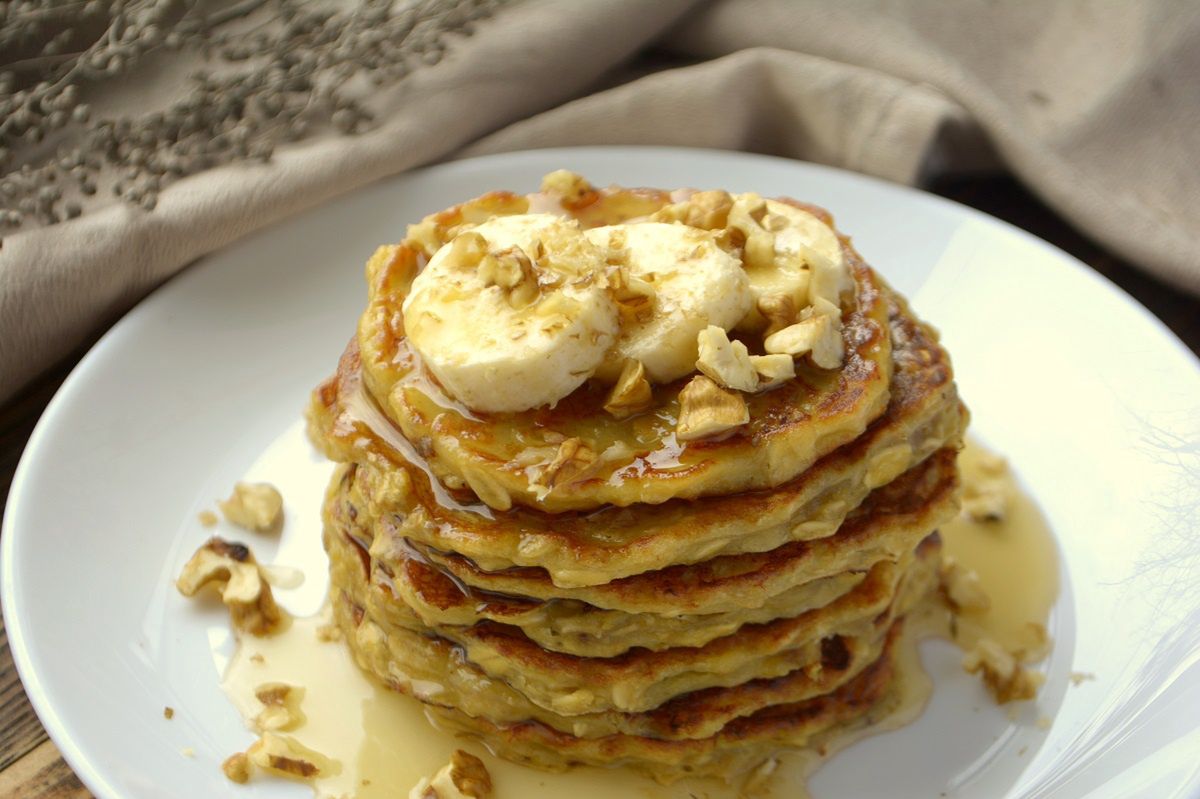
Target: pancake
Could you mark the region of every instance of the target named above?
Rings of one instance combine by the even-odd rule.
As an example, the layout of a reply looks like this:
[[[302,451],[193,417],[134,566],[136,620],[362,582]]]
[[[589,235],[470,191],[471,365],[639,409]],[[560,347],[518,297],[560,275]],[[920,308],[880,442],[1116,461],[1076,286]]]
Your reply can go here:
[[[462,556],[449,553],[426,552],[430,560],[469,588],[491,593],[548,599],[574,599],[596,607],[634,613],[714,613],[761,605],[767,598],[789,588],[816,579],[868,568],[881,557],[872,547],[884,542],[894,554],[903,551],[907,543],[903,535],[894,540],[881,536],[872,519],[887,518],[899,525],[893,532],[905,530],[928,531],[952,515],[958,482],[954,449],[943,449],[930,459],[928,468],[912,471],[880,490],[873,514],[858,513],[848,519],[835,536],[787,544],[770,552],[723,556],[699,564],[683,565],[615,580],[604,585],[570,589],[555,586],[543,569],[525,568],[494,572],[483,571]],[[375,538],[373,556],[390,563],[392,538]],[[941,496],[935,504],[923,502],[923,496]]]
[[[615,585],[596,587],[592,593],[612,587],[610,604],[622,609],[600,608],[578,598],[536,598],[520,593],[528,588],[529,581],[512,594],[512,573],[504,592],[473,587],[466,581],[483,577],[454,555],[424,553],[385,526],[376,541],[374,524],[354,492],[352,471],[333,484],[326,505],[327,523],[355,548],[351,555],[378,572],[371,579],[389,588],[392,624],[468,626],[484,619],[520,628],[526,636],[547,650],[591,657],[612,657],[634,647],[657,650],[681,646],[702,646],[747,624],[759,623],[821,607],[857,586],[874,563],[886,559],[896,560],[913,549],[917,541],[957,511],[954,450],[944,450],[888,485],[873,492],[837,535],[819,541],[793,544],[762,556],[731,556],[700,566],[639,575]],[[643,611],[629,612],[621,598],[638,596],[666,606],[667,614]],[[738,605],[716,612],[687,613],[681,609],[702,604],[706,598]],[[545,590],[545,576],[535,587]]]
[[[808,673],[802,670],[771,680],[755,680],[730,688],[714,689],[684,696],[646,714],[605,713],[562,718],[530,703],[503,682],[489,679],[460,658],[462,654],[445,641],[399,630],[386,634],[344,594],[337,594],[334,603],[335,620],[344,631],[359,666],[379,676],[389,688],[417,698],[426,705],[428,716],[441,726],[482,739],[491,750],[508,759],[549,770],[562,770],[576,764],[634,767],[665,783],[689,773],[737,779],[780,748],[820,743],[820,734],[874,710],[881,717],[889,709],[879,703],[887,696],[902,618],[890,622],[878,646],[855,655],[836,653],[825,668]],[[408,672],[387,666],[387,653],[403,652]]]
[[[428,463],[359,391],[360,360],[353,341],[340,363],[338,373],[314,392],[309,411],[311,437],[331,459],[359,463],[372,515],[392,514],[400,536],[439,550],[459,553],[489,572],[517,566],[536,566],[546,570],[556,585],[566,587],[596,586],[631,575],[679,564],[701,562],[723,554],[772,550],[787,542],[829,536],[872,489],[886,483],[943,446],[959,442],[967,417],[959,402],[948,358],[932,330],[915,319],[901,299],[892,296],[888,302],[890,338],[895,341],[891,400],[885,414],[854,441],[829,454],[799,476],[776,489],[629,508],[608,507],[588,513],[545,514],[517,507],[502,513],[481,505],[467,492],[451,492],[430,476]]]
[[[555,172],[540,195],[494,192],[426,217],[398,244],[380,248],[367,265],[368,305],[334,375],[313,391],[308,411],[309,437],[338,466],[325,494],[323,542],[329,557],[333,618],[358,666],[388,687],[421,701],[432,723],[474,737],[505,758],[552,770],[583,764],[632,767],[663,782],[694,773],[737,780],[784,748],[822,746],[847,729],[877,722],[898,704],[897,663],[912,652],[903,621],[934,593],[942,566],[938,527],[958,512],[958,452],[968,417],[937,335],[858,255],[824,210],[790,200],[791,210],[755,198],[644,189],[594,189],[576,176]],[[631,221],[655,223],[582,237],[574,225],[543,216],[508,220],[459,236],[496,217],[548,213],[572,217],[585,229]],[[405,336],[404,313],[415,318],[412,347]],[[434,372],[471,405],[454,400]]]
[[[417,272],[423,267],[429,246],[410,238],[377,254],[367,265],[368,305],[359,322],[357,341],[366,390],[426,459],[433,474],[448,485],[467,485],[489,506],[505,511],[515,503],[549,513],[612,506],[622,507],[775,487],[795,477],[824,455],[857,438],[887,406],[892,359],[886,293],[882,283],[843,236],[842,248],[856,291],[842,306],[844,366],[833,371],[798,365],[797,377],[770,391],[745,396],[751,421],[723,439],[679,442],[674,434],[683,380],[656,386],[651,409],[627,419],[616,419],[602,409],[609,388],[595,381],[551,406],[518,413],[484,414],[471,411],[445,395],[406,342],[400,309]],[[559,441],[577,436],[595,453],[616,453],[598,461],[586,476],[552,488],[548,494],[536,487],[540,467],[552,461]],[[493,194],[448,210],[446,222],[520,213],[529,206],[514,195]],[[825,210],[787,201],[834,227]],[[592,210],[583,225],[609,224]]]
[[[753,679],[727,687],[712,688],[677,696],[647,712],[634,713],[610,710],[567,716],[539,706],[504,681],[491,676],[467,659],[463,649],[436,635],[381,624],[366,609],[368,587],[357,565],[343,561],[334,570],[346,587],[334,594],[334,614],[359,665],[393,689],[410,695],[435,708],[454,708],[465,714],[503,725],[534,721],[574,736],[597,738],[620,734],[676,739],[709,737],[731,720],[746,716],[773,704],[794,702],[834,690],[860,673],[879,655],[887,635],[900,614],[918,600],[932,582],[939,546],[935,536],[918,549],[918,569],[907,594],[874,619],[872,631],[860,637],[831,638],[823,645],[819,660],[772,679]],[[336,570],[349,567],[345,574]]]
[[[620,734],[597,739],[575,737],[536,721],[502,726],[481,717],[471,717],[451,709],[431,707],[428,714],[444,728],[484,739],[494,753],[507,759],[546,770],[559,771],[578,765],[631,768],[665,784],[687,775],[716,777],[731,782],[747,774],[781,749],[805,747],[816,749],[834,734],[856,722],[866,723],[886,717],[893,707],[892,681],[897,653],[894,645],[850,682],[835,691],[792,703],[769,706],[747,717],[736,719],[708,738],[676,740]]]

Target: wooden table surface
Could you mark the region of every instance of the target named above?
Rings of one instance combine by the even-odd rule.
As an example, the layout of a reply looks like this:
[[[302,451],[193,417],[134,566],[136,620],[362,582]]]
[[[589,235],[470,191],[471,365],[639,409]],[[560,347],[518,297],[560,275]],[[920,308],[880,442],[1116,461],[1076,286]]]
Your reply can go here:
[[[937,192],[1011,222],[1047,240],[1084,261],[1125,290],[1163,320],[1194,352],[1200,353],[1200,300],[1169,289],[1084,238],[1011,180],[1003,178],[985,178],[950,182],[934,187]],[[91,796],[70,770],[46,734],[26,698],[13,665],[5,631],[0,622],[0,799],[75,799]],[[14,470],[25,443],[42,411],[84,349],[76,357],[54,369],[0,410],[0,504],[6,501]]]

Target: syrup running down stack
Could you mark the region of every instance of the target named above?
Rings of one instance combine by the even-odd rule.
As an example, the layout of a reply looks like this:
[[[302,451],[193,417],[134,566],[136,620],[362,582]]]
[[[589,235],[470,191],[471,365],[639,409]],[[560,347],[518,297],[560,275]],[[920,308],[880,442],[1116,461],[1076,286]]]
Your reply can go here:
[[[367,265],[368,305],[334,375],[314,392],[308,419],[313,440],[338,465],[323,509],[334,615],[359,665],[388,686],[423,702],[434,724],[477,737],[503,757],[551,770],[582,763],[632,767],[665,782],[692,773],[737,781],[786,748],[817,748],[848,729],[878,722],[894,708],[905,618],[937,587],[940,564],[938,526],[957,513],[958,455],[967,418],[938,338],[864,262],[819,207],[747,194],[592,187],[575,174],[550,174],[537,194],[492,193],[425,218],[397,245],[380,248]]]

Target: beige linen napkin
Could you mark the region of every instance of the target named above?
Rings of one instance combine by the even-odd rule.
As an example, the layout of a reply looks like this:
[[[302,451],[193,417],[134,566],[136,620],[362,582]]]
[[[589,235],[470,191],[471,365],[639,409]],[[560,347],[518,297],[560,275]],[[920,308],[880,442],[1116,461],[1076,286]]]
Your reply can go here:
[[[223,166],[185,179],[164,190],[153,213],[111,203],[64,224],[8,235],[0,249],[0,401],[166,278],[197,258],[270,223],[385,176],[449,157],[553,145],[652,143],[744,149],[813,160],[916,185],[940,173],[1003,165],[1081,229],[1159,277],[1189,291],[1200,292],[1200,169],[1200,6],[1183,0],[1134,3],[1064,0],[1055,3],[903,0],[744,0],[645,2],[634,0],[529,0],[504,7],[468,37],[451,37],[445,58],[376,93],[371,102],[379,126],[358,136],[326,136],[281,148],[270,163]]]

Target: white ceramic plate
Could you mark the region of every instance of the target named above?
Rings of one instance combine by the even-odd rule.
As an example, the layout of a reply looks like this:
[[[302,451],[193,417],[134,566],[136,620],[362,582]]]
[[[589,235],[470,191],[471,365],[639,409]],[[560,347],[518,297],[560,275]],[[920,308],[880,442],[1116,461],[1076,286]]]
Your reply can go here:
[[[25,686],[46,728],[84,783],[102,799],[205,798],[233,793],[216,765],[249,735],[221,692],[211,647],[227,651],[227,625],[218,607],[208,614],[186,607],[169,583],[192,549],[207,536],[194,517],[245,475],[277,482],[287,498],[288,527],[277,549],[257,543],[261,560],[304,566],[310,581],[282,598],[295,613],[315,610],[323,593],[317,514],[326,467],[305,446],[297,419],[311,387],[333,369],[363,303],[362,264],[376,244],[398,240],[407,221],[489,189],[533,190],[544,172],[567,166],[603,183],[710,186],[800,197],[830,208],[861,252],[944,333],[977,434],[1007,455],[1048,516],[1063,551],[1063,591],[1052,621],[1056,642],[1041,703],[1013,721],[991,707],[949,646],[928,643],[922,653],[938,687],[927,712],[911,727],[857,744],[820,771],[812,786],[817,796],[1028,796],[1065,797],[1194,796],[1200,785],[1200,372],[1194,357],[1145,310],[1072,258],[1017,229],[939,198],[836,170],[788,161],[729,153],[646,148],[586,148],[521,153],[453,163],[385,181],[247,239],[192,268],[135,308],[98,343],[61,388],[39,423],[17,472],[3,527],[3,603],[11,646]],[[304,788],[260,782],[234,795],[304,796]],[[1070,687],[1072,670],[1094,673],[1096,680]],[[1041,714],[1054,718],[1049,731],[1032,723]],[[173,723],[162,720],[164,705],[178,709]]]

